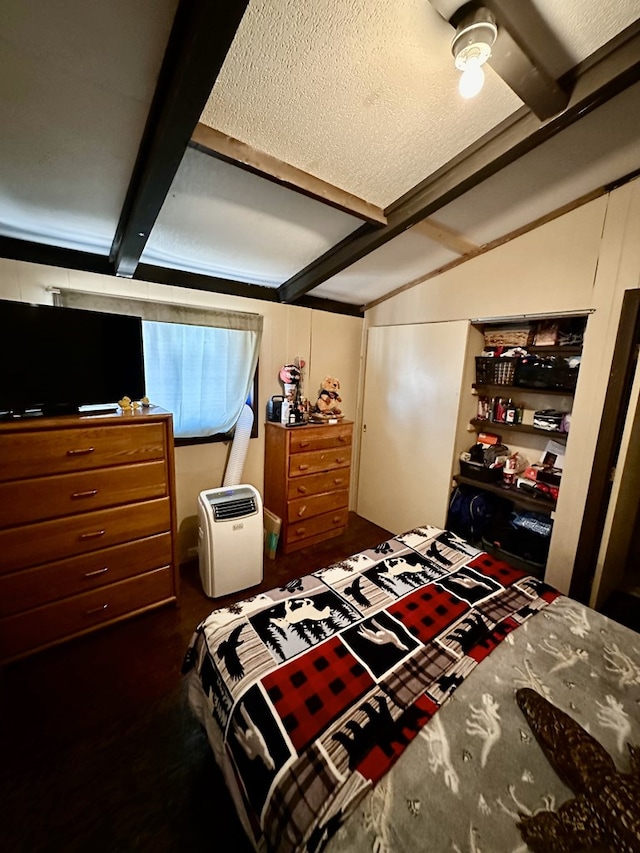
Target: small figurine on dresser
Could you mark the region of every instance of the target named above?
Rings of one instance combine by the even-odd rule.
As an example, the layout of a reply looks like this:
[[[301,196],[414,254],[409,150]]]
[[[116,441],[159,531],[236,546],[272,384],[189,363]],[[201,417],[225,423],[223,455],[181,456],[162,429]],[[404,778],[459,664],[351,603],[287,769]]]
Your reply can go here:
[[[302,395],[302,373],[306,362],[297,356],[294,363],[283,365],[279,375],[284,387],[284,398],[281,413],[281,422],[289,425],[302,424],[305,419],[305,400]]]
[[[343,401],[339,393],[340,387],[340,383],[338,379],[327,375],[321,383],[321,389],[312,414],[311,419],[319,422],[336,420],[344,418],[342,411],[337,404]]]
[[[285,399],[291,404],[294,404],[297,400],[301,378],[301,369],[295,364],[286,364],[280,369],[279,378],[283,382]]]

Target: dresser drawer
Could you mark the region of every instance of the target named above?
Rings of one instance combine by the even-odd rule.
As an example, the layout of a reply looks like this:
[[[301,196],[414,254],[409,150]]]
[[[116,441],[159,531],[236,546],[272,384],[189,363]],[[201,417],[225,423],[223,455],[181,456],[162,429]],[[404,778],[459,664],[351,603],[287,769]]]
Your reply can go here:
[[[350,468],[342,468],[327,472],[314,474],[304,477],[298,477],[288,481],[288,490],[287,499],[291,500],[307,496],[348,488],[350,480]]]
[[[306,453],[292,454],[289,459],[289,476],[293,478],[340,468],[349,468],[351,463],[351,446],[343,448],[333,448],[325,450],[319,450]]]
[[[25,612],[0,619],[0,658],[6,660],[65,638],[84,633],[105,624],[154,605],[170,601],[175,595],[172,573],[168,567],[159,569]]]
[[[291,454],[335,447],[349,447],[352,442],[352,425],[336,425],[304,428],[292,432],[290,438],[290,450]]]
[[[22,432],[0,435],[0,481],[19,480],[32,477],[161,459],[165,457],[164,426],[160,423],[132,423],[112,426],[63,428],[56,430],[26,430]]]
[[[0,574],[42,564],[170,530],[171,526],[170,501],[168,497],[139,503],[135,507],[124,506],[58,519],[46,521],[0,531]]]
[[[104,508],[163,496],[168,493],[167,473],[164,461],[159,461],[127,466],[123,466],[10,482],[0,483],[0,528]]]
[[[36,567],[0,576],[0,617],[14,614],[130,577],[171,564],[172,556],[171,536],[168,532]]]
[[[328,533],[334,534],[337,529],[346,527],[348,520],[348,508],[341,509],[303,521],[289,524],[286,532],[285,545],[285,550],[292,550],[291,546],[297,543],[299,547],[304,547],[307,539]]]
[[[287,511],[288,521],[292,524],[312,518],[316,516],[346,507],[348,504],[349,493],[347,489],[342,491],[331,492],[292,501],[288,503]]]

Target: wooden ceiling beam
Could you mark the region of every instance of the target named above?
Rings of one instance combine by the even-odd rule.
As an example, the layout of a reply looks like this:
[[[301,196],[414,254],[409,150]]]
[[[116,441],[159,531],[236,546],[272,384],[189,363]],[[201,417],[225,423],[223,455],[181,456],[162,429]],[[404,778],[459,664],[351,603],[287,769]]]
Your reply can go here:
[[[111,276],[116,275],[113,263],[104,255],[9,237],[0,235],[0,257],[18,261]],[[133,278],[142,281],[215,293],[219,293],[269,302],[279,302],[276,288],[169,268],[139,263]],[[362,306],[321,297],[305,296],[297,303],[302,307],[350,316],[362,316]]]
[[[422,275],[398,287],[386,294],[364,305],[365,312],[388,300],[427,281],[437,277],[471,259],[486,253],[519,237],[611,191],[612,187],[602,186],[576,199],[561,206],[510,232],[487,243],[476,246],[475,250],[466,255],[461,256]]]
[[[387,225],[375,229],[367,224],[360,227],[280,286],[278,292],[281,302],[290,303],[377,249],[442,208],[499,171],[572,125],[640,80],[640,27],[637,22],[600,50],[586,63],[572,72],[573,90],[567,107],[561,114],[542,122],[530,111],[524,107],[386,209]]]
[[[557,38],[538,11],[533,0],[518,0],[517,4],[510,0],[470,0],[461,4],[450,0],[430,0],[431,4],[452,27],[454,31],[475,19],[485,20],[489,17],[486,10],[492,15],[497,25],[497,37],[491,48],[491,54],[488,63],[493,69],[539,119],[543,120],[555,115],[565,108],[569,99],[569,87],[561,85],[546,69],[551,65],[551,57],[562,55],[568,67],[570,60]]]
[[[420,220],[420,222],[413,226],[412,231],[419,233],[462,257],[477,252],[479,248],[478,244],[473,242],[463,235],[443,224],[438,222],[431,218]]]
[[[188,145],[194,129],[206,104],[248,4],[248,0],[235,0],[225,3],[213,3],[208,0],[180,0],[160,72],[143,136],[111,250],[110,258],[118,276],[132,277]]]
[[[197,273],[140,263],[136,271],[134,279],[219,294],[224,294],[268,302],[279,302],[276,287],[264,286]],[[362,306],[309,295],[302,298],[298,304],[302,307],[350,316],[362,316]]]
[[[382,225],[387,224],[383,209],[366,201],[251,146],[202,123],[198,123],[192,136],[190,145],[195,149],[218,159],[333,207],[367,222]]]
[[[493,12],[498,26],[498,34],[488,64],[521,99],[539,119],[544,120],[563,111],[569,102],[571,88],[570,81],[565,79],[564,84],[552,77],[548,70],[551,53],[564,53],[564,58],[568,59],[557,38],[531,0],[520,0],[515,4],[510,0],[482,0],[481,4]]]

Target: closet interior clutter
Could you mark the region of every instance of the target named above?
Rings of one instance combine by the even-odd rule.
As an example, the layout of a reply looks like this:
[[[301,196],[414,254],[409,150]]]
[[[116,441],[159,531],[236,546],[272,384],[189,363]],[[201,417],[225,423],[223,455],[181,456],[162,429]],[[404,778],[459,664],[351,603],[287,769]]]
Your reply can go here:
[[[587,317],[574,315],[478,325],[485,346],[475,360],[475,381],[470,389],[476,400],[476,413],[469,426],[476,439],[461,455],[450,502],[448,523],[451,528],[487,551],[543,578],[553,527],[553,514],[561,487],[565,453],[570,436],[573,399],[578,379]]]

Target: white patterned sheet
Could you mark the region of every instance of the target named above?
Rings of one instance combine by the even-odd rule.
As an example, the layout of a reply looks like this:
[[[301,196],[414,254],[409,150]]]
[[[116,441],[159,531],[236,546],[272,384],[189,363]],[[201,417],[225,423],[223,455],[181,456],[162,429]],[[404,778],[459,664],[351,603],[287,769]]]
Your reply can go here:
[[[516,702],[515,691],[521,687],[531,687],[578,722],[606,748],[620,772],[630,772],[627,743],[640,745],[640,635],[563,596],[511,634],[462,684],[408,748],[397,763],[326,846],[326,853],[411,853],[418,851],[465,853],[524,853],[527,849],[517,829],[519,814],[530,815],[546,809],[553,810],[574,796],[548,764]]]

